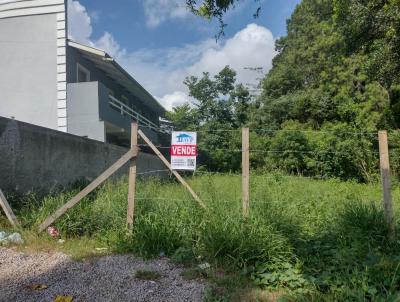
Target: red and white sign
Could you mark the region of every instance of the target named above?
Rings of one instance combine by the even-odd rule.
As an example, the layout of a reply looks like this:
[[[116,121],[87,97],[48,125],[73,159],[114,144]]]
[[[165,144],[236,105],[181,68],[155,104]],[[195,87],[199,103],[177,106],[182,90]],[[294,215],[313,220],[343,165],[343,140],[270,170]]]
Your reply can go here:
[[[170,154],[171,152],[171,163],[172,169],[177,170],[195,170],[196,166],[197,146],[197,136],[196,132],[172,132],[171,147]]]

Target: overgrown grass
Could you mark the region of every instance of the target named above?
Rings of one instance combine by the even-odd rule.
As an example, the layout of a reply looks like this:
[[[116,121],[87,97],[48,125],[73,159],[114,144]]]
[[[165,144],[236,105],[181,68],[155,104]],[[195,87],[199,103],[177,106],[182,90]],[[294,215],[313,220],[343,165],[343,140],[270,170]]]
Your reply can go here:
[[[135,225],[132,236],[128,236],[125,231],[127,195],[127,185],[125,180],[107,183],[57,221],[56,226],[67,240],[63,248],[83,257],[88,255],[97,247],[108,247],[108,252],[133,252],[141,256],[150,257],[164,254],[186,265],[196,265],[207,261],[214,267],[222,267],[271,292],[284,292],[289,301],[386,301],[400,299],[400,237],[389,238],[380,203],[381,197],[380,186],[330,180],[315,180],[298,177],[288,177],[277,174],[265,174],[251,176],[251,205],[249,218],[245,220],[241,215],[241,179],[239,175],[197,176],[188,180],[207,205],[207,210],[200,209],[178,183],[153,180],[139,181],[137,188],[137,199],[135,213]],[[35,238],[34,231],[44,218],[76,193],[77,189],[44,198],[31,198],[24,201],[17,213],[27,231],[23,232],[28,242],[41,242],[45,245],[60,247],[45,234]],[[224,301],[231,298],[230,291],[223,291],[223,296],[214,301]],[[394,201],[399,200],[400,193],[397,185],[394,191]],[[81,243],[82,249],[72,249]]]

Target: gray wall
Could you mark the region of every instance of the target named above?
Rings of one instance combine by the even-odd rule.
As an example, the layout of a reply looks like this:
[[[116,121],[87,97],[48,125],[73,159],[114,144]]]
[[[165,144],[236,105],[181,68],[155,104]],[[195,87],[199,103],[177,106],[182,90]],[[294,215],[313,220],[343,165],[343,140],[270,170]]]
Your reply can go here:
[[[86,136],[89,138],[105,142],[105,128],[104,121],[100,121],[99,102],[99,82],[85,82],[83,83],[71,83],[67,85],[68,100],[67,115],[68,119],[67,123],[68,127],[68,132],[80,136]]]
[[[16,191],[22,193],[40,189],[48,192],[57,185],[66,186],[79,179],[85,179],[92,180],[119,158],[128,149],[83,138],[73,135],[1,117],[0,118],[0,188],[6,192]],[[166,169],[160,160],[152,154],[141,153],[138,159],[138,173],[155,170],[162,170]],[[127,174],[127,164],[121,171],[119,175]]]
[[[57,28],[56,14],[43,15],[25,16],[1,19],[0,20],[0,115],[8,117],[13,116],[17,119],[55,129],[57,128]]]

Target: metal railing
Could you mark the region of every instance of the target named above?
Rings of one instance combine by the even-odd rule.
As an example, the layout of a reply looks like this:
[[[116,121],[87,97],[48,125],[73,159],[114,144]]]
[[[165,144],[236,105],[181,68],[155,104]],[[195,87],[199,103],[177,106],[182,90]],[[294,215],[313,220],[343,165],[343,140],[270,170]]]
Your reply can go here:
[[[121,114],[122,115],[127,115],[135,119],[139,125],[158,131],[160,130],[160,127],[156,124],[145,117],[127,105],[123,103],[111,95],[109,95],[109,102],[110,106],[118,110]]]

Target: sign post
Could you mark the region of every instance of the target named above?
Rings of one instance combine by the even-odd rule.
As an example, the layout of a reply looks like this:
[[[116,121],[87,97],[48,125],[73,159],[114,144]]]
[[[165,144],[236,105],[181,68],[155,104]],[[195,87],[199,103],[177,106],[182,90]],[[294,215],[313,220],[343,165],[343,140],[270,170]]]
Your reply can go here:
[[[196,132],[185,132],[181,131],[177,132],[172,132],[171,145],[171,168],[174,170],[189,170],[194,171],[196,168],[197,144],[197,136]]]
[[[146,136],[140,129],[138,132],[140,136],[149,146],[161,160],[178,180],[189,192],[202,208],[206,208],[205,204],[202,201],[193,190],[180,175],[177,171],[173,170],[170,163],[168,161],[161,153],[157,148]]]

